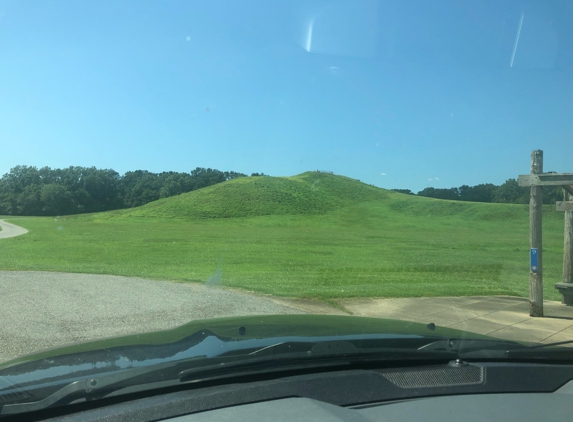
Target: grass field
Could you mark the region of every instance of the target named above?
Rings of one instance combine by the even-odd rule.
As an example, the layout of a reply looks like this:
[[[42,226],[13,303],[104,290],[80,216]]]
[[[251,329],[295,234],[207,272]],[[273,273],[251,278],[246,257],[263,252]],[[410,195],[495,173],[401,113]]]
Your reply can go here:
[[[56,218],[40,217],[8,218],[30,231],[24,236],[0,240],[0,270],[38,270],[108,274],[205,283],[209,279],[216,280],[220,273],[222,285],[276,295],[328,299],[347,297],[391,297],[481,295],[528,295],[528,207],[521,205],[489,204],[443,201],[399,194],[372,187],[344,177],[310,173],[290,178],[244,178],[148,204],[140,208],[97,214]],[[552,284],[560,281],[563,249],[563,215],[548,205],[544,218],[544,286],[546,299],[560,300]]]

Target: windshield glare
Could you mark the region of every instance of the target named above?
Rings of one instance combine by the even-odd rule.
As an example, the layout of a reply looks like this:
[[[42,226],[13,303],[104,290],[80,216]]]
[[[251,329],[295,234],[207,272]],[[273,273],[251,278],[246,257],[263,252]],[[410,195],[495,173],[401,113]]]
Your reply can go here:
[[[220,350],[243,350],[293,342],[326,342],[335,356],[359,346],[327,342],[375,339],[416,339],[414,350],[458,352],[464,340],[473,352],[495,349],[495,359],[523,359],[522,348],[537,347],[534,358],[547,359],[546,351],[573,343],[573,143],[569,141],[573,130],[573,4],[568,1],[375,1],[106,1],[93,2],[1,0],[0,9],[0,297],[0,390],[13,388],[10,371],[27,364],[34,382],[84,371],[99,373],[190,359],[224,358]],[[189,339],[207,331],[215,334],[189,346]]]

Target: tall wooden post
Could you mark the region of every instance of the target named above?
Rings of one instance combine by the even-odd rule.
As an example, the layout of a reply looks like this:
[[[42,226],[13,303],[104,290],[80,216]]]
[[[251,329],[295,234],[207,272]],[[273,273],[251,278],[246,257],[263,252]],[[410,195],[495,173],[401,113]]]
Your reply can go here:
[[[535,317],[543,317],[543,291],[542,260],[542,211],[543,189],[541,186],[532,186],[530,189],[530,245],[532,257],[537,254],[537,262],[534,267],[533,262],[530,267],[530,316]],[[539,174],[543,173],[543,151],[536,150],[531,153],[531,174]]]
[[[565,211],[564,232],[564,247],[563,270],[563,283],[573,283],[573,211]],[[563,303],[567,305],[573,305],[573,296],[565,294],[563,296]],[[564,201],[572,201],[573,197],[570,193],[564,190]]]

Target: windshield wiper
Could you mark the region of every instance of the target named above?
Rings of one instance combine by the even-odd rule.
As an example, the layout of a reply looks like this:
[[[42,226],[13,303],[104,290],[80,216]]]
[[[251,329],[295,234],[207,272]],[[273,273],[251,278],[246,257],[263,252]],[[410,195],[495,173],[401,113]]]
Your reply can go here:
[[[447,351],[456,352],[462,358],[472,358],[470,357],[485,358],[490,357],[492,354],[496,356],[509,350],[518,349],[523,349],[523,344],[514,341],[498,339],[480,339],[453,338],[449,339],[441,339],[427,344],[421,347],[420,350],[427,351]]]
[[[74,381],[68,384],[46,397],[38,401],[0,405],[0,416],[11,415],[36,411],[60,405],[68,404],[81,399],[89,400],[103,397],[119,388],[123,388],[125,381],[134,379],[141,376],[144,376],[161,371],[173,365],[173,363],[168,364],[160,364],[149,367],[135,368],[101,376],[93,376]]]
[[[298,369],[349,366],[375,362],[379,363],[384,362],[422,361],[437,360],[446,362],[458,357],[457,353],[450,351],[426,351],[419,349],[389,347],[351,353],[340,352],[332,355],[323,354],[319,355],[310,355],[298,354],[294,356],[287,355],[246,358],[232,362],[221,362],[210,365],[186,369],[178,373],[181,381],[191,381],[195,382],[210,379],[214,379],[231,376],[241,376],[255,372],[258,374],[287,371]]]
[[[541,344],[524,348],[512,349],[506,351],[505,353],[506,357],[518,358],[520,357],[546,359],[562,359],[573,360],[573,347],[557,347],[569,344],[573,344],[573,340],[565,341]]]

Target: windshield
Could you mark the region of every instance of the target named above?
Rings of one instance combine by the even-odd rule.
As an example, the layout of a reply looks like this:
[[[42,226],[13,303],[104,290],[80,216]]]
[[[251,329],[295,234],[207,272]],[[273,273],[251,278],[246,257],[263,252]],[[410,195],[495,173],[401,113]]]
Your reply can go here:
[[[185,353],[161,355],[191,358],[220,356],[219,344],[272,346],[276,344],[308,342],[353,340],[342,349],[362,353],[358,339],[418,339],[413,343],[391,343],[395,350],[423,350],[441,339],[490,339],[470,346],[472,351],[493,347],[489,340],[518,342],[525,347],[573,340],[573,141],[573,4],[569,1],[474,0],[230,1],[130,1],[0,0],[0,343],[0,366],[43,359],[41,377],[51,366],[101,365],[101,355],[88,365],[81,355],[58,362],[58,355],[112,349],[116,368],[137,367],[133,362],[155,362],[142,345],[168,344]],[[311,316],[368,317],[386,322],[365,329],[344,319],[307,322]],[[216,334],[194,350],[184,341],[205,330]],[[123,366],[121,358],[132,345],[140,351]],[[254,324],[265,328],[247,343]],[[465,346],[443,346],[458,354]],[[390,345],[376,342],[377,354]],[[169,329],[168,335],[143,335]]]

